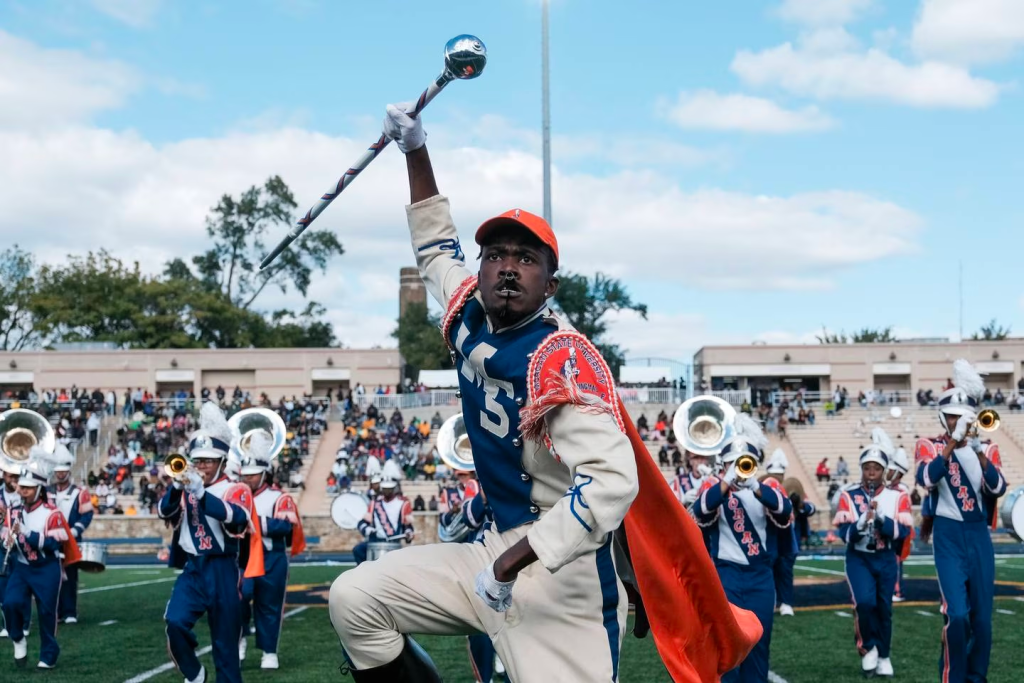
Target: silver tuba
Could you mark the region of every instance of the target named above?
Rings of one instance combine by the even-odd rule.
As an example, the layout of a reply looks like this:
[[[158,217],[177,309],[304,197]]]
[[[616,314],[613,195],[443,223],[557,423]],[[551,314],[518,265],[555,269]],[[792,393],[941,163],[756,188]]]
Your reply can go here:
[[[437,438],[437,447],[440,458],[453,470],[476,471],[471,447],[462,413],[458,413],[445,421],[439,430]]]
[[[249,452],[250,440],[255,433],[262,431],[272,440],[271,461],[273,463],[286,445],[287,429],[283,419],[274,411],[264,408],[249,408],[236,413],[227,421],[233,436],[228,459],[240,465]]]
[[[736,410],[726,401],[717,397],[708,395],[700,395],[692,398],[681,404],[673,417],[672,426],[677,440],[685,450],[698,455],[713,457],[717,456],[725,445],[735,434],[735,424]]]
[[[25,409],[13,409],[0,413],[0,463],[6,468],[19,468],[28,462],[31,449],[37,445],[52,453],[55,449],[56,441],[54,431],[48,420],[38,413]]]

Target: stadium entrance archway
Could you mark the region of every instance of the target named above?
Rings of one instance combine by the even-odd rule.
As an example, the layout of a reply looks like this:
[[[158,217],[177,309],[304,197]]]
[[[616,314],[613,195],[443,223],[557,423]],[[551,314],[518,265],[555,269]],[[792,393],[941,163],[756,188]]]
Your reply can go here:
[[[221,386],[225,392],[225,400],[230,401],[236,385],[244,393],[248,391],[252,394],[254,399],[258,398],[255,374],[255,370],[202,370],[202,388],[210,389],[211,395],[215,396],[216,389]],[[274,400],[273,395],[270,400]]]
[[[332,397],[336,399],[350,388],[351,370],[346,368],[325,367],[327,368],[315,368],[311,370],[312,390],[313,396],[326,396],[328,391],[332,390]]]

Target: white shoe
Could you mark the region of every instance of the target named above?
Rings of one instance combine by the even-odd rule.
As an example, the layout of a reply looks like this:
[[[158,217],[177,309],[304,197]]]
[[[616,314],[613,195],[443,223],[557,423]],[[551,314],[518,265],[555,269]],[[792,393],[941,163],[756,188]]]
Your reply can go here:
[[[184,679],[184,683],[205,683],[206,678],[205,675],[205,667],[201,667],[200,671],[195,679]]]
[[[261,660],[261,669],[279,669],[279,664],[278,657],[276,653],[263,653]]]
[[[874,673],[879,676],[885,676],[892,677],[894,674],[893,667],[890,658],[881,658],[878,660],[877,667]]]
[[[77,618],[72,616],[71,617],[67,617],[64,621],[65,624],[77,624],[78,622]]]
[[[892,600],[892,602],[896,603],[900,603],[904,601],[905,597],[901,596],[893,595]]]
[[[56,666],[55,665],[47,664],[41,661],[37,663],[37,668],[44,669],[52,669]]]
[[[15,660],[25,660],[27,657],[27,638],[23,637],[20,641],[13,641],[14,649],[14,654]]]
[[[247,650],[247,643],[246,638],[242,637],[239,642],[239,648],[238,646],[239,654],[239,661],[244,661],[246,656]]]
[[[780,605],[780,616],[794,616],[794,612],[793,607],[784,603]]]
[[[874,647],[862,657],[862,671],[865,673],[874,673],[878,665],[878,653],[877,648]]]
[[[0,629],[0,638],[6,638],[8,637],[8,633],[7,629],[3,628],[5,629]]]

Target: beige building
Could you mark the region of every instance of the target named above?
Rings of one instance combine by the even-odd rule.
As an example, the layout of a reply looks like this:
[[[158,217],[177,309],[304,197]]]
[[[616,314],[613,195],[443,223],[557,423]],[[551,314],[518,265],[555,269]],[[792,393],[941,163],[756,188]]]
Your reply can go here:
[[[952,373],[952,363],[958,358],[967,358],[986,376],[986,384],[993,392],[999,387],[1009,398],[1024,375],[1024,339],[1010,339],[1005,341],[952,343],[940,342],[872,343],[864,344],[712,346],[701,348],[694,357],[694,376],[697,383],[704,377],[712,389],[764,390],[797,389],[803,386],[809,391],[829,392],[839,385],[855,394],[872,389],[884,391],[915,392],[919,389],[940,391]]]
[[[130,350],[50,351],[8,353],[0,351],[0,391],[33,387],[37,390],[69,388],[73,385],[83,388],[113,389],[121,394],[127,388],[143,388],[152,392],[193,391],[198,395],[204,386],[213,390],[219,385],[229,392],[236,386],[257,396],[264,391],[272,398],[310,393],[323,396],[328,389],[349,388],[361,383],[369,393],[379,385],[394,387],[400,380],[401,358],[397,349],[358,350],[322,348],[318,349]]]

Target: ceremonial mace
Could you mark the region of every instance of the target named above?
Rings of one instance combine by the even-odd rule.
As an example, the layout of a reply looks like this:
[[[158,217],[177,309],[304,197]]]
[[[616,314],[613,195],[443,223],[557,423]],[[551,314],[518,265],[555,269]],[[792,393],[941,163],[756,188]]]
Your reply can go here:
[[[420,96],[412,110],[405,112],[414,118],[453,80],[467,80],[475,78],[481,74],[486,64],[486,47],[476,36],[463,34],[450,39],[444,47],[444,70],[427,88]],[[384,149],[391,141],[383,134],[342,176],[332,188],[319,199],[295,225],[281,241],[261,262],[260,271],[265,270],[356,178]]]

